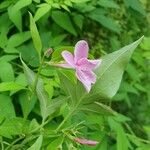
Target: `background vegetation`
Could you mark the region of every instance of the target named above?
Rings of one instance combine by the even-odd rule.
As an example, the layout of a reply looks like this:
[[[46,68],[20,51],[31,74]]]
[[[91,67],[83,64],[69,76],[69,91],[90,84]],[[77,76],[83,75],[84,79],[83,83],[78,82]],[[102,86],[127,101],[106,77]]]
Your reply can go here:
[[[134,150],[149,150],[150,148],[150,73],[150,1],[148,0],[44,0],[1,0],[0,5],[0,133],[1,149],[31,149],[52,149],[67,149],[71,150],[79,149],[86,150],[90,149],[97,150],[105,150],[110,149],[125,150],[129,149]],[[144,34],[145,38],[133,54],[132,59],[127,67],[118,93],[114,96],[112,100],[102,102],[109,106],[114,110],[120,114],[116,116],[110,116],[103,111],[103,115],[82,113],[75,115],[69,123],[73,124],[75,119],[80,124],[75,124],[71,129],[66,125],[63,135],[52,134],[52,129],[53,131],[68,113],[64,104],[58,105],[53,105],[57,108],[49,120],[50,122],[44,126],[40,127],[41,121],[39,105],[36,95],[30,95],[31,93],[27,86],[28,85],[19,56],[20,53],[23,60],[34,72],[38,72],[39,62],[39,56],[35,49],[40,50],[44,53],[47,49],[52,48],[54,52],[52,56],[46,58],[46,60],[59,61],[61,60],[60,54],[63,49],[73,49],[68,45],[74,45],[78,40],[83,39],[87,40],[90,46],[90,57],[98,58],[136,40]],[[50,99],[63,99],[64,93],[60,86],[59,79],[55,69],[51,67],[46,67],[41,70],[41,75],[44,80],[44,88],[47,92]],[[79,136],[89,139],[94,139],[102,142],[96,147],[83,146],[76,143],[69,139],[70,135],[77,134],[80,133]],[[37,42],[35,48],[32,39],[34,35],[38,38],[34,22],[35,20],[42,43]],[[45,138],[42,143],[41,137],[37,132],[42,132]],[[29,96],[32,99],[28,100]]]

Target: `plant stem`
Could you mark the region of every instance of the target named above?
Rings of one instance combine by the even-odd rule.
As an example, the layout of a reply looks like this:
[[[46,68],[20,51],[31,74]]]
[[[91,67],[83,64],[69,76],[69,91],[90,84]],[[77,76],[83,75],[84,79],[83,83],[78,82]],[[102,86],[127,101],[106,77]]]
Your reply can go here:
[[[11,143],[5,150],[8,150],[9,149],[18,142],[24,138],[25,137],[20,137],[18,138]]]
[[[55,133],[56,132],[57,133],[65,123],[72,115],[76,110],[80,104],[80,103],[82,100],[85,94],[80,98],[80,99],[73,109],[69,112],[71,113],[68,113],[68,114],[60,124],[56,129]]]
[[[38,78],[41,72],[43,64],[44,64],[44,55],[43,55],[40,65],[38,69],[38,72],[37,72],[35,80],[33,86],[33,94],[35,92],[38,80]]]
[[[4,150],[3,138],[1,136],[0,141],[1,145],[1,149]]]
[[[73,112],[72,110],[64,119],[57,128],[56,130],[56,134],[60,129],[69,118],[72,114]]]

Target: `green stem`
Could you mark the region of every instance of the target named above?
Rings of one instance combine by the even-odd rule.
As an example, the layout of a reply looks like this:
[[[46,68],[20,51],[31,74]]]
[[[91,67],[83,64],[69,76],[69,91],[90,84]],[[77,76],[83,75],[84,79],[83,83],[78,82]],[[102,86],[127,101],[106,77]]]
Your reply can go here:
[[[8,150],[9,149],[18,142],[24,138],[25,137],[20,137],[18,138],[11,143],[5,150]]]
[[[80,103],[82,100],[85,94],[81,97],[81,98],[76,105],[70,112],[69,114],[68,112],[68,114],[60,124],[56,129],[56,134],[58,132],[65,123],[72,115],[76,110],[80,104]]]
[[[18,144],[13,147],[14,150],[19,150],[17,149],[22,148],[26,145],[25,144],[33,140],[39,136],[40,135],[36,135],[34,136],[30,136],[30,137],[23,140],[21,144]]]
[[[150,144],[150,141],[143,139],[140,138],[134,135],[131,135],[127,133],[126,134],[128,137],[131,136],[136,139],[137,139],[142,142],[148,144]]]
[[[60,129],[70,117],[72,115],[73,111],[71,111],[64,119],[57,128],[56,130],[56,134]]]
[[[0,141],[1,145],[1,149],[4,150],[3,138],[1,136]]]
[[[44,55],[43,55],[40,65],[38,69],[38,72],[37,72],[35,80],[33,86],[33,94],[35,92],[38,80],[38,78],[41,72],[43,64],[44,64]]]

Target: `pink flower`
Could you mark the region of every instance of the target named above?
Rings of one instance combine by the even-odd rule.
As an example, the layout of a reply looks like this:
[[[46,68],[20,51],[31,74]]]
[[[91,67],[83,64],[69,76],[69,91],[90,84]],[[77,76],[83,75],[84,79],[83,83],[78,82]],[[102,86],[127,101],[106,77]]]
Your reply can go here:
[[[98,144],[99,144],[99,142],[91,140],[84,139],[80,138],[75,138],[74,141],[84,145],[95,146]]]
[[[91,84],[94,84],[96,81],[96,76],[94,72],[92,70],[96,68],[100,65],[101,61],[101,59],[95,60],[88,60],[88,53],[89,49],[88,44],[86,41],[82,40],[80,41],[78,41],[75,46],[74,55],[68,51],[66,50],[62,52],[62,56],[66,62],[65,64],[59,64],[59,66],[67,68],[72,68],[76,70],[76,75],[79,81],[83,84],[87,91],[88,93],[91,89]]]

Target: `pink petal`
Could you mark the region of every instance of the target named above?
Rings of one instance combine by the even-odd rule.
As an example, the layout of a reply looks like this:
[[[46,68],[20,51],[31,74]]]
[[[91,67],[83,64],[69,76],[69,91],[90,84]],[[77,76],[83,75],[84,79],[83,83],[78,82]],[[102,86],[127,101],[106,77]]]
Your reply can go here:
[[[78,138],[75,138],[74,140],[79,143],[85,145],[94,146],[98,144],[100,142],[96,141],[90,140]]]
[[[96,68],[100,65],[101,61],[100,59],[98,60],[88,60],[87,58],[83,58],[79,60],[77,64],[77,65],[81,67],[82,70],[87,70],[91,69],[91,70]]]
[[[100,65],[102,61],[102,59],[99,59],[95,60],[87,60],[94,65],[95,65],[94,69],[95,69],[100,66]]]
[[[85,74],[83,75],[87,77],[85,78],[90,82],[94,84],[96,81],[96,76],[93,72],[89,70],[84,70],[86,71],[83,70],[81,71]]]
[[[89,92],[91,89],[91,82],[88,81],[82,71],[78,70],[76,70],[76,75],[78,79],[84,86],[88,93],[89,93]]]
[[[68,51],[64,51],[60,54],[62,54],[62,56],[67,63],[73,68],[75,67],[74,58],[72,54],[73,53],[71,53]]]
[[[75,58],[73,59],[75,59],[75,63],[78,63],[76,62],[82,58],[87,58],[88,56],[88,49],[89,51],[88,43],[86,41],[82,40],[78,42],[77,42],[75,46],[74,54]]]
[[[91,89],[91,83],[95,83],[96,81],[96,75],[91,71],[90,70],[86,71],[81,70],[77,69],[76,71],[76,75],[79,81],[81,81],[85,88],[86,88],[86,89],[88,93]]]

